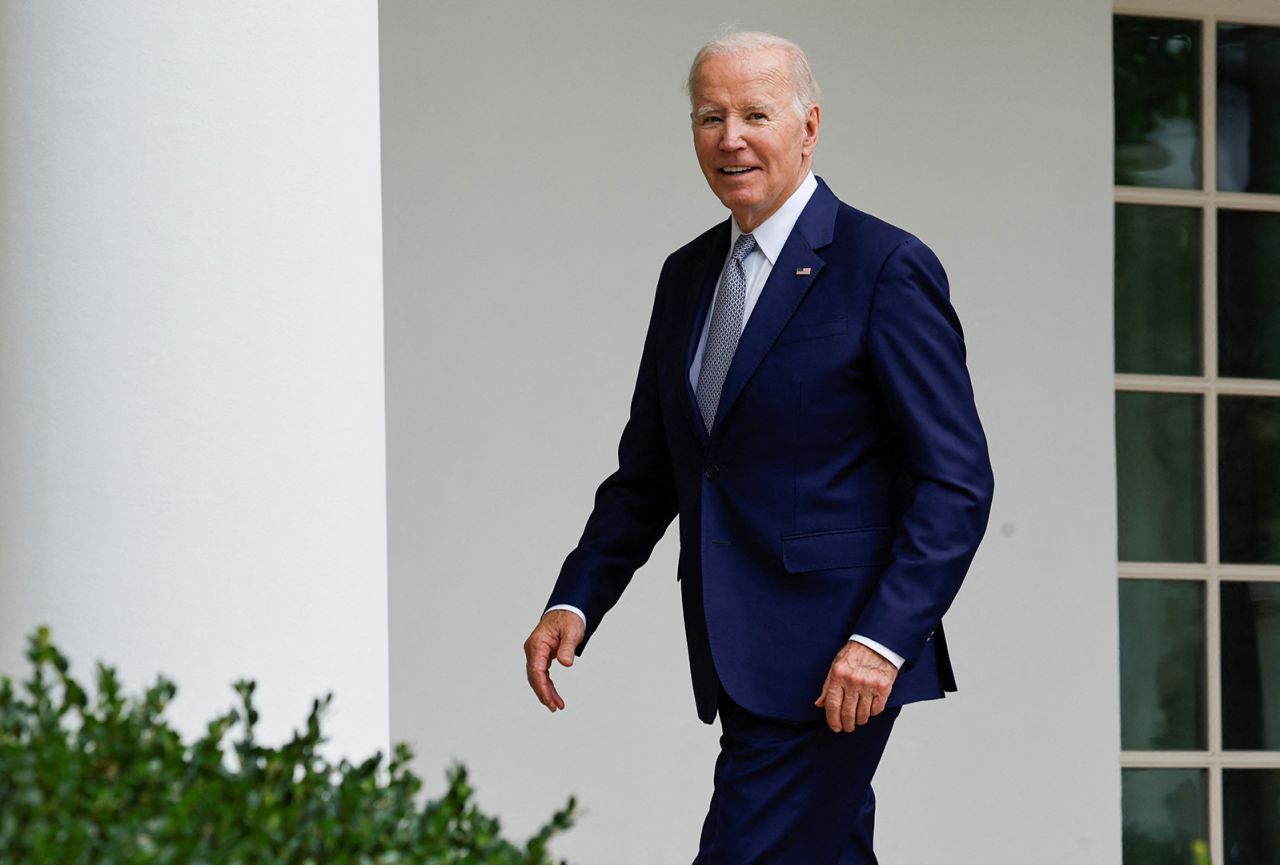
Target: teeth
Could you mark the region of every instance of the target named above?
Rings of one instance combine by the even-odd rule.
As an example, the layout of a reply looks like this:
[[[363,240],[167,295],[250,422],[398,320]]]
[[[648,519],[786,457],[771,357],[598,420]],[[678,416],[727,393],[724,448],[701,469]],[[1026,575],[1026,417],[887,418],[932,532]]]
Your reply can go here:
[[[724,172],[730,174],[739,174],[751,170],[750,167],[727,167],[720,169]]]

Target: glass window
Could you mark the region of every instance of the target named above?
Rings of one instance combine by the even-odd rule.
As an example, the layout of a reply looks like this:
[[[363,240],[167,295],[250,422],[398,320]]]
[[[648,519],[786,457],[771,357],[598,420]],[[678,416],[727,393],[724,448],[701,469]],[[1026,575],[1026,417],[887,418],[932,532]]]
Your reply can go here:
[[[1120,581],[1121,747],[1127,750],[1159,750],[1204,749],[1206,745],[1206,711],[1205,596],[1204,585],[1198,581],[1128,579]]]
[[[1227,563],[1252,564],[1280,564],[1280,397],[1221,396],[1219,400],[1219,480],[1221,560]]]
[[[1220,22],[1217,29],[1217,185],[1220,190],[1280,193],[1280,87],[1280,28]]]
[[[1115,345],[1122,769],[1124,865],[1257,865],[1280,862],[1280,4],[1250,4],[1251,23],[1230,20],[1240,6],[1228,0],[1181,0],[1166,17],[1159,0],[1125,0],[1128,14],[1114,17],[1115,195]]]
[[[1202,399],[1199,395],[1129,392],[1121,391],[1116,396],[1119,544],[1119,558],[1124,561],[1154,561],[1187,562],[1203,561],[1203,526]]]
[[[1202,300],[1201,255],[1201,210],[1197,208],[1118,204],[1115,209],[1115,326],[1116,372],[1128,373],[1198,375],[1202,372],[1201,351],[1201,304]]]
[[[1224,770],[1223,789],[1224,809],[1225,860],[1228,865],[1254,865],[1280,862],[1280,771],[1271,769]]]
[[[1201,186],[1200,22],[1194,21],[1126,16],[1115,16],[1113,30],[1115,115],[1115,182],[1119,185],[1194,188]]]
[[[1235,750],[1280,750],[1280,582],[1261,582],[1225,581],[1221,584],[1222,691],[1223,746]]]
[[[1218,259],[1219,373],[1226,377],[1280,378],[1280,214],[1237,210],[1220,210],[1218,216]]]
[[[1136,768],[1122,770],[1123,858],[1125,865],[1209,864],[1206,773],[1203,769],[1162,769]]]

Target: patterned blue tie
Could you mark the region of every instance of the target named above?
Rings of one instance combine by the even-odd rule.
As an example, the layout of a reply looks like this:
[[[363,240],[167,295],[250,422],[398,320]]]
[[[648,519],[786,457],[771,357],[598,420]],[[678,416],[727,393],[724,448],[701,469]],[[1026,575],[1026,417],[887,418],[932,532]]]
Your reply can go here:
[[[725,266],[715,304],[696,389],[697,402],[708,432],[712,429],[726,376],[741,334],[746,292],[746,279],[742,261],[757,247],[754,237],[748,233],[740,236],[734,244],[731,259]]]

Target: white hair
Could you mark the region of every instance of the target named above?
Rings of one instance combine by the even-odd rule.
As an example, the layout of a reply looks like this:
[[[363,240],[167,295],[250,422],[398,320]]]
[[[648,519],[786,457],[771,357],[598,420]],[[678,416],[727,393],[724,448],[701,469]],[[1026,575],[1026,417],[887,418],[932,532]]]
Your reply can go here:
[[[786,56],[795,109],[803,121],[806,117],[810,108],[819,102],[820,92],[808,59],[803,50],[794,42],[769,33],[753,31],[730,31],[704,44],[697,53],[691,65],[686,84],[686,88],[692,102],[696,76],[700,66],[708,57],[740,54],[761,50],[779,50]]]

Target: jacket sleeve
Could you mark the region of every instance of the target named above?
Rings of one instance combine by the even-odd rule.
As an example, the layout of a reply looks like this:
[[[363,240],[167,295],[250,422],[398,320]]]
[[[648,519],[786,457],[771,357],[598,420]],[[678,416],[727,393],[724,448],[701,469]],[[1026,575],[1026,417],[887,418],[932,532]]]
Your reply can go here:
[[[916,659],[956,595],[986,529],[993,492],[993,477],[985,436],[979,420],[965,360],[962,328],[950,301],[946,277],[940,262],[922,242],[912,236],[897,246],[886,259],[876,281],[868,324],[867,343],[872,375],[902,452],[911,483],[910,499],[896,529],[891,560],[853,630],[887,646],[910,661]]]
[[[649,559],[652,551],[677,513],[677,493],[661,415],[656,357],[663,325],[663,289],[667,266],[659,280],[627,421],[618,444],[618,467],[596,490],[593,509],[576,548],[567,556],[546,606],[569,604],[585,612],[586,634],[576,650],[580,656],[605,613],[615,605],[635,572]]]

